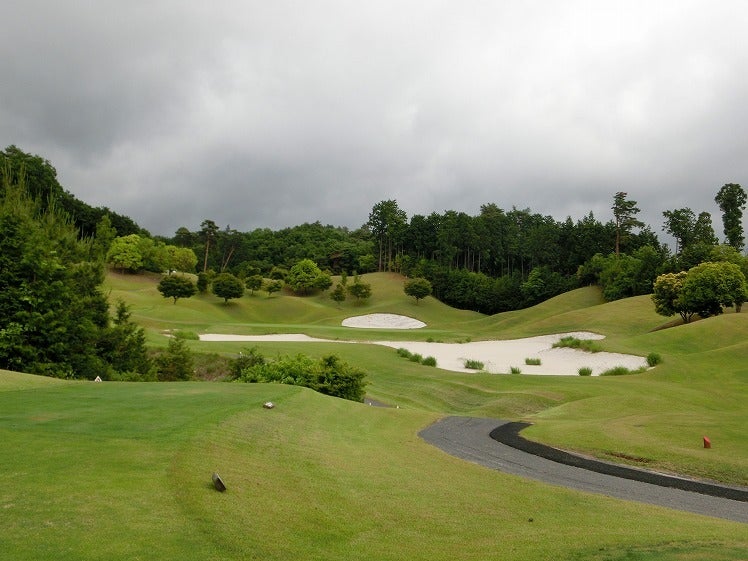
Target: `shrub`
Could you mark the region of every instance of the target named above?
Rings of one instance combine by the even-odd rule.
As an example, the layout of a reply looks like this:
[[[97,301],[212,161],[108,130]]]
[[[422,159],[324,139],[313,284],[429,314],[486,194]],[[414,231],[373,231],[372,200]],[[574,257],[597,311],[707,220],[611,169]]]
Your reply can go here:
[[[478,360],[470,359],[466,359],[464,362],[464,366],[466,369],[479,370],[483,370],[484,368],[484,363]]]
[[[654,353],[649,353],[649,354],[646,359],[647,360],[647,364],[651,367],[653,367],[661,363],[662,363],[662,358],[660,354],[652,352]]]
[[[241,377],[245,371],[259,365],[264,365],[266,361],[259,351],[257,347],[253,347],[245,351],[241,351],[236,359],[231,360],[229,366],[230,374],[233,379],[237,379]]]
[[[613,376],[628,375],[634,372],[629,369],[622,366],[617,366],[601,373],[600,376]]]
[[[406,358],[410,358],[412,354],[408,349],[404,348],[398,348],[396,352],[401,357]]]
[[[510,374],[521,374],[521,370],[519,367],[513,366],[511,367],[510,368]]]
[[[592,374],[592,369],[589,367],[582,367],[578,369],[578,372],[579,376],[591,376]]]
[[[194,361],[191,352],[183,339],[174,337],[169,339],[168,346],[166,350],[158,354],[155,360],[158,380],[163,381],[167,381],[188,380],[194,375]]]
[[[528,365],[533,365],[537,366],[541,365],[541,359],[539,358],[526,358],[525,360],[525,364]]]
[[[423,360],[423,356],[418,353],[413,353],[409,358],[410,361],[415,362],[421,363]]]
[[[199,336],[196,332],[181,330],[177,330],[172,333],[173,337],[186,340],[199,340]]]
[[[245,382],[280,383],[307,387],[324,394],[359,402],[363,401],[366,385],[364,372],[343,362],[335,355],[327,355],[316,361],[306,355],[282,356],[271,362],[266,362],[262,356],[255,352],[252,359],[257,363],[242,369],[239,380]]]
[[[601,350],[595,341],[589,340],[581,340],[572,336],[564,336],[557,342],[553,344],[553,348],[571,348],[589,352],[598,352]]]
[[[436,358],[432,356],[428,356],[423,359],[422,362],[423,365],[435,367],[437,366],[437,362]]]

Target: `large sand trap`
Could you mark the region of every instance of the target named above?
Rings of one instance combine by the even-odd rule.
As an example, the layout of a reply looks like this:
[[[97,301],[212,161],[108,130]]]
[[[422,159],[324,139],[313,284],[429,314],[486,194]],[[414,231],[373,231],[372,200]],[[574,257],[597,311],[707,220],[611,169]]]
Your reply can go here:
[[[342,325],[346,327],[361,328],[409,329],[416,329],[425,327],[425,323],[410,317],[395,314],[379,313],[365,315],[352,317],[343,320]]]
[[[595,375],[614,367],[621,366],[634,370],[648,366],[644,357],[606,352],[593,353],[567,348],[553,348],[553,344],[565,336],[572,336],[582,339],[602,339],[602,335],[586,332],[574,332],[520,339],[463,343],[447,343],[384,341],[360,342],[396,348],[405,348],[411,352],[436,358],[438,368],[461,372],[475,372],[464,367],[465,360],[469,359],[484,362],[484,371],[500,374],[508,374],[513,366],[519,368],[522,374],[543,375],[577,375],[580,367],[589,367]],[[199,335],[202,341],[235,341],[244,342],[277,341],[355,343],[350,341],[318,339],[299,334],[279,334],[254,336],[215,334]],[[540,359],[541,365],[525,365],[525,358]]]
[[[395,348],[404,348],[413,353],[435,357],[439,368],[463,372],[475,372],[465,368],[464,364],[467,359],[483,362],[485,371],[492,373],[509,373],[512,367],[519,368],[522,374],[550,375],[578,375],[579,368],[586,367],[592,369],[592,375],[598,375],[604,371],[619,366],[634,370],[647,366],[646,359],[638,356],[604,352],[592,353],[569,348],[553,348],[553,344],[565,336],[573,336],[580,339],[602,339],[601,335],[585,332],[575,332],[511,340],[482,341],[459,344],[445,343],[379,341],[375,343]],[[525,365],[525,359],[540,359],[541,365]]]

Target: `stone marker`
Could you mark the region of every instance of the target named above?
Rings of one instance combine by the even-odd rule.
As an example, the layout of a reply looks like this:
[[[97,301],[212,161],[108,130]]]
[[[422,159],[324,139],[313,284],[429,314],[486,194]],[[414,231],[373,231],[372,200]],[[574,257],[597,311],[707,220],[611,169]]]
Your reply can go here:
[[[218,491],[223,492],[227,489],[224,483],[218,474],[214,472],[212,475],[212,479],[214,486]]]
[[[263,407],[267,409],[271,409],[275,407],[275,406],[272,402],[268,401],[270,402],[265,402],[263,405]]]
[[[711,444],[710,439],[706,436],[704,436],[703,439],[703,444],[704,448],[711,448]]]

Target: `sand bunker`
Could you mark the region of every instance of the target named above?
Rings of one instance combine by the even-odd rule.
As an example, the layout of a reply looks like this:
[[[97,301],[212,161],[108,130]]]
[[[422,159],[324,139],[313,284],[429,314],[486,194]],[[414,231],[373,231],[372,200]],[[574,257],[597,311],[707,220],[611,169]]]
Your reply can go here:
[[[539,375],[577,375],[581,367],[591,368],[593,377],[612,368],[621,366],[633,371],[647,366],[646,359],[638,356],[604,352],[592,353],[569,348],[553,348],[553,344],[565,336],[572,336],[581,339],[602,339],[602,335],[586,332],[574,332],[510,340],[482,341],[464,343],[450,343],[383,341],[357,342],[364,344],[374,344],[395,348],[404,348],[411,352],[436,358],[438,368],[460,372],[475,372],[464,367],[466,359],[484,363],[484,370],[491,373],[508,374],[513,367],[519,369],[522,374]],[[275,341],[357,343],[352,341],[346,341],[319,339],[300,334],[244,335],[205,334],[199,336],[202,341],[227,341],[248,342]],[[540,359],[540,365],[526,365],[524,359]]]
[[[346,327],[358,328],[411,329],[416,329],[425,327],[425,323],[410,317],[395,314],[379,313],[353,317],[343,320],[342,325]]]
[[[475,372],[464,367],[466,360],[481,361],[484,365],[484,370],[491,373],[508,374],[512,368],[518,368],[522,374],[547,375],[577,375],[581,367],[591,368],[592,375],[598,375],[602,372],[620,366],[633,370],[648,366],[645,358],[637,356],[606,352],[592,353],[569,348],[553,348],[553,344],[559,341],[562,337],[571,336],[581,339],[602,339],[602,335],[586,332],[568,333],[510,340],[482,341],[459,344],[448,343],[404,342],[378,341],[374,343],[395,348],[404,348],[413,353],[418,353],[424,357],[431,356],[436,358],[438,367],[448,370],[463,372]],[[525,359],[540,359],[540,365],[525,365]]]

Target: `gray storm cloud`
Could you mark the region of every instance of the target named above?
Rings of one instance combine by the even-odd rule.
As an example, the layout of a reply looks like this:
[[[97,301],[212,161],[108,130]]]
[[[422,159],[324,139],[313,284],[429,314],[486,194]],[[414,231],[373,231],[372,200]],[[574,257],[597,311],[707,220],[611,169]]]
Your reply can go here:
[[[0,141],[46,157],[56,166],[62,184],[82,200],[127,214],[153,233],[171,235],[180,225],[196,230],[204,217],[240,230],[283,227],[313,221],[352,227],[362,225],[375,202],[393,197],[409,215],[451,209],[476,213],[484,202],[529,209],[561,220],[590,212],[606,221],[615,191],[625,191],[640,204],[643,219],[657,231],[662,225],[662,210],[684,207],[713,212],[715,229],[722,229],[713,199],[723,183],[746,183],[746,48],[742,39],[748,8],[743,2],[435,2],[192,2],[27,2],[8,2],[0,45]]]

